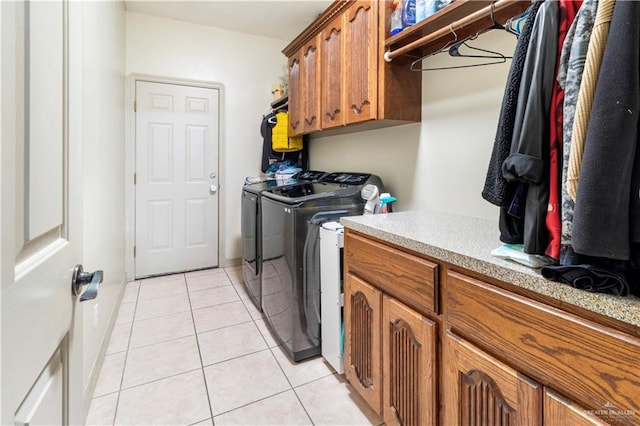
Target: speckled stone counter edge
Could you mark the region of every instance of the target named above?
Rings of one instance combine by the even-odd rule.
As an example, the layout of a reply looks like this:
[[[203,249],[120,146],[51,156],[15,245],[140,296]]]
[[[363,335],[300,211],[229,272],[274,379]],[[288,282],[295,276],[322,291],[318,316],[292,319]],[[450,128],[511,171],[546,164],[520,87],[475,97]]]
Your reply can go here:
[[[556,299],[636,326],[640,326],[640,299],[633,297],[621,297],[592,293],[575,289],[569,286],[544,279],[536,269],[531,269],[511,261],[504,260],[490,255],[490,250],[500,245],[497,232],[497,224],[489,220],[473,218],[437,212],[416,211],[394,213],[390,214],[347,217],[340,220],[345,227],[399,246],[467,269]]]

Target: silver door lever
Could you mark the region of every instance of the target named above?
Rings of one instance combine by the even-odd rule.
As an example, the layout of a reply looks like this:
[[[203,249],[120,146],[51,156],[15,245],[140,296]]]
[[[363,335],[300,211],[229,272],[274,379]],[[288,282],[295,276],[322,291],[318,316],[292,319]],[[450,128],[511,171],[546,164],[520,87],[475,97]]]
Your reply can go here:
[[[72,277],[72,294],[75,296],[80,296],[80,302],[95,299],[97,296],[99,286],[103,279],[103,271],[99,270],[91,273],[83,271],[83,265],[79,264],[75,266]],[[88,287],[81,294],[82,287],[88,284]]]

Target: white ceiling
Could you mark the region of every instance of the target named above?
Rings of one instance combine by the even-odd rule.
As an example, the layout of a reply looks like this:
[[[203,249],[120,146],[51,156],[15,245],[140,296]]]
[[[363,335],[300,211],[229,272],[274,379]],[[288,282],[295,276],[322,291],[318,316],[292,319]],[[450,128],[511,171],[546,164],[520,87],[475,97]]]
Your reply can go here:
[[[331,4],[331,0],[204,0],[197,1],[178,0],[125,0],[126,10],[189,22],[214,27],[284,40],[291,41],[303,30],[323,11]]]

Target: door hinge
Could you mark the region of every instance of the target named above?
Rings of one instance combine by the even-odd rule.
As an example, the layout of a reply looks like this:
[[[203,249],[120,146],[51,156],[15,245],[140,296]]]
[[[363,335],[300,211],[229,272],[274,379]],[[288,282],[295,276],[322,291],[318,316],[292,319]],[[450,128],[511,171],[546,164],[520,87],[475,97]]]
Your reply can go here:
[[[134,244],[133,251],[133,256],[136,257],[136,247]]]
[[[133,105],[134,112],[137,112],[137,100],[134,100]]]
[[[137,183],[137,175],[135,172],[134,175],[133,182],[135,186]]]

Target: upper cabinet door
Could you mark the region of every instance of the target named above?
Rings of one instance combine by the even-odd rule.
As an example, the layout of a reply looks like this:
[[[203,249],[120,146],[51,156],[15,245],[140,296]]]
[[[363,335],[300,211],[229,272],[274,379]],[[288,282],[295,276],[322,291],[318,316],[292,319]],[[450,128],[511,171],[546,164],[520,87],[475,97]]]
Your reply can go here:
[[[333,129],[335,133],[340,133],[340,129],[354,125],[352,129],[363,123],[362,129],[367,128],[370,121],[378,120],[377,128],[421,121],[421,73],[412,72],[409,67],[412,57],[398,57],[391,64],[383,60],[384,40],[388,27],[390,0],[336,0],[282,51],[289,59],[290,88],[289,103],[298,107],[298,111],[289,112],[300,119],[300,123],[296,125],[295,119],[291,125],[292,135],[311,133],[326,129]]]
[[[345,57],[345,96],[347,116],[346,120],[348,124],[377,119],[377,86],[378,82],[377,63],[378,40],[377,35],[377,17],[378,11],[373,2],[369,1],[357,1],[346,11],[344,24],[345,40],[345,52],[349,52]]]
[[[303,46],[301,60],[301,76],[302,86],[305,90],[300,99],[302,104],[302,133],[309,133],[317,131],[321,129],[320,114],[321,90],[320,82],[320,75],[321,71],[320,66],[321,54],[320,50],[321,44],[321,35],[320,33]]]
[[[288,106],[289,122],[289,135],[292,136],[302,134],[301,98],[302,93],[301,90],[300,62],[301,50],[289,58],[288,62],[289,86]]]
[[[321,120],[323,129],[345,125],[344,88],[343,90],[344,78],[344,59],[345,53],[344,46],[343,15],[338,15],[322,32],[322,56],[321,67],[322,71],[321,75],[322,93],[322,115]]]

